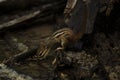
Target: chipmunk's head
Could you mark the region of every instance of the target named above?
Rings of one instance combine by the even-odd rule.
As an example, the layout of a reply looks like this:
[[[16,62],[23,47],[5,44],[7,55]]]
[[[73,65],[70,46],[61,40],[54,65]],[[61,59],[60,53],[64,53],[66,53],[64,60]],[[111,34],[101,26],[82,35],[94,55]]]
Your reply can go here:
[[[37,51],[37,55],[39,59],[44,59],[48,54],[50,50],[48,46],[47,46],[45,42],[40,42],[40,45]]]

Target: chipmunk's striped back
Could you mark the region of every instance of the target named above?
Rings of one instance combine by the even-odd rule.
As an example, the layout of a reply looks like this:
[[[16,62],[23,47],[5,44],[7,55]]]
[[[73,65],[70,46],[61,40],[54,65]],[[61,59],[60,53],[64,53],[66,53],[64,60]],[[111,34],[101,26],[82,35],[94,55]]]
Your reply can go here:
[[[50,39],[53,39],[51,40],[56,39],[60,39],[61,38],[62,40],[62,36],[64,38],[70,37],[74,35],[73,31],[69,28],[64,28],[62,29],[61,29],[53,33],[50,37]]]

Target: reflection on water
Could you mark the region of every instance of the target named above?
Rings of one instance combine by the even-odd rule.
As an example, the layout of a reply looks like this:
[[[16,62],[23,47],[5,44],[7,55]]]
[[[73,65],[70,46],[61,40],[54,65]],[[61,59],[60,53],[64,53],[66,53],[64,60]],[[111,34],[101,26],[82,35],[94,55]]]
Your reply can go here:
[[[0,64],[0,80],[1,80],[5,79],[4,80],[8,79],[7,80],[9,79],[10,80],[34,80],[29,76],[28,76],[21,74],[18,73],[12,69],[8,68],[5,64]],[[1,79],[1,78],[2,78],[2,79]]]

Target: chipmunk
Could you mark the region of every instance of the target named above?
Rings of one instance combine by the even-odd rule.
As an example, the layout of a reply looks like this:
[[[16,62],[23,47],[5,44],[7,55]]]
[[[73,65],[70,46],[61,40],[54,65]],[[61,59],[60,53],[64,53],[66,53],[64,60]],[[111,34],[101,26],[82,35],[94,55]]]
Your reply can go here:
[[[62,29],[61,29],[55,32],[49,37],[40,43],[40,46],[37,52],[39,59],[44,58],[45,58],[51,49],[59,49],[57,48],[62,49],[64,50],[68,44],[71,44],[68,42],[74,43],[75,42],[74,39],[75,41],[74,36],[75,38],[74,34],[75,35],[71,29],[69,28],[64,28]]]
[[[68,28],[63,28],[56,31],[51,35],[49,36],[51,37],[49,37],[42,42],[41,41],[40,46],[37,52],[38,57],[40,60],[46,58],[46,57],[49,53],[51,49],[56,49],[54,50],[61,49],[63,50],[70,45],[72,45],[78,41],[80,39],[81,39],[84,34],[85,34],[86,30],[86,26],[88,11],[87,13],[88,9],[87,11],[87,6],[88,5],[84,4],[85,5],[83,13],[83,17],[81,29],[79,33],[75,33],[72,29]]]

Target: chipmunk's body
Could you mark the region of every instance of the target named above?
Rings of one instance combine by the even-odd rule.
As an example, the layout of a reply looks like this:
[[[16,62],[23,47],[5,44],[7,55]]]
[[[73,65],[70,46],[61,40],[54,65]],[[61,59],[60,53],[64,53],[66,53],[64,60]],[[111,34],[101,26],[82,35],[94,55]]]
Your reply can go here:
[[[65,49],[68,45],[70,45],[76,41],[74,37],[75,37],[75,35],[73,31],[69,28],[65,28],[61,29],[55,32],[49,37],[46,39],[44,40],[46,41],[42,43],[41,42],[40,47],[37,52],[38,57],[41,59],[45,58],[51,49],[58,49],[56,48],[61,47],[61,49]]]

